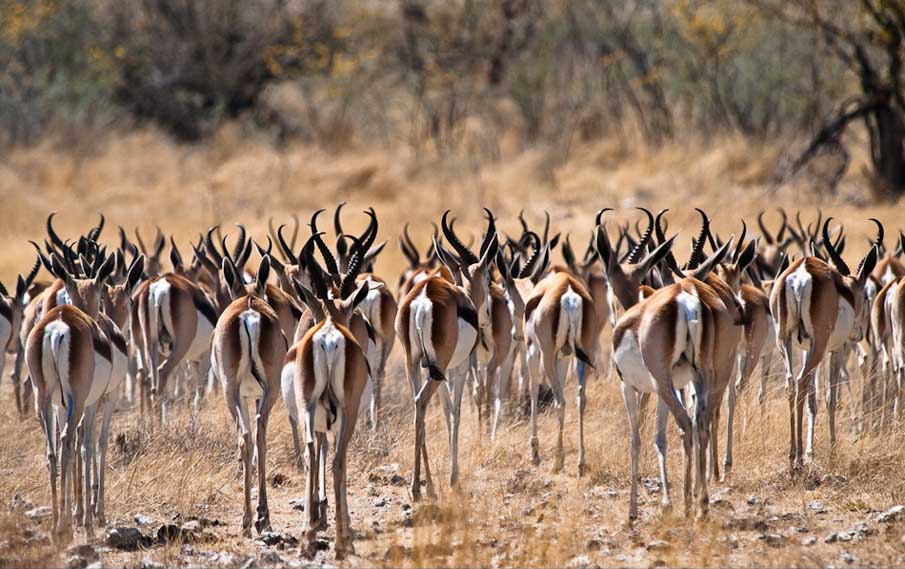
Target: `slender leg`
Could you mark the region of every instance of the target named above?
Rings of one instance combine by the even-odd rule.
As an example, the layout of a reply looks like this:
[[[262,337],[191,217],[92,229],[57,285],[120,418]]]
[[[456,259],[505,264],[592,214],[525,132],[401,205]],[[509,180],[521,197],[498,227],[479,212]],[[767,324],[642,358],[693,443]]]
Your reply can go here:
[[[837,351],[830,354],[830,359],[828,367],[828,376],[826,396],[827,412],[830,436],[830,444],[831,452],[835,449],[836,439],[836,418],[835,414],[838,392],[837,386],[841,375],[837,366],[843,355]]]
[[[326,433],[317,433],[316,446],[318,458],[318,469],[316,478],[318,493],[318,501],[316,505],[318,512],[317,516],[319,529],[326,529],[328,524],[327,517],[327,509],[328,509],[326,484],[327,468],[327,458],[329,445]]]
[[[106,525],[105,508],[105,487],[106,457],[109,435],[110,425],[113,413],[116,409],[119,403],[119,393],[111,394],[110,398],[104,403],[99,443],[98,485],[97,492],[97,500],[95,510],[95,514],[98,525]]]
[[[817,399],[816,394],[819,390],[820,385],[820,371],[825,367],[829,368],[831,366],[820,366],[812,372],[806,382],[807,392],[808,418],[808,425],[805,446],[805,461],[810,464],[813,460],[814,450],[814,438],[816,426],[817,404]]]
[[[564,389],[563,385],[568,368],[569,360],[565,358],[554,357],[552,362],[552,370],[549,363],[546,371],[552,379],[551,384],[555,400],[558,424],[556,448],[552,472],[557,473],[562,469],[564,462],[564,450],[563,439],[564,435],[565,403]]]
[[[713,375],[713,371],[706,371],[695,369],[692,382],[696,396],[695,400],[692,436],[693,448],[696,459],[695,494],[700,509],[698,517],[706,517],[709,506],[709,500],[707,488],[706,461],[706,451],[708,443],[708,412],[707,405],[709,397],[705,387],[706,383],[705,374]]]
[[[421,458],[423,453],[425,461],[425,468],[429,487],[432,483],[431,478],[427,469],[427,454],[425,436],[425,427],[424,425],[427,406],[434,392],[440,383],[436,381],[428,379],[417,394],[415,398],[415,416],[414,420],[415,436],[415,451],[413,477],[411,487],[412,500],[416,501],[420,500],[421,495],[420,488],[420,476]]]
[[[55,533],[61,541],[70,541],[72,537],[72,495],[70,491],[70,484],[73,479],[73,472],[74,453],[77,425],[84,412],[83,406],[74,404],[70,398],[69,403],[71,407],[67,411],[67,416],[63,425],[60,443],[61,453],[61,479],[62,501],[61,515]]]
[[[259,534],[269,530],[271,526],[270,521],[267,494],[266,467],[266,438],[270,412],[275,400],[266,390],[260,404],[256,418],[256,442],[258,481],[258,495],[257,516],[255,522],[255,528]]]
[[[636,520],[638,513],[638,465],[639,451],[641,443],[640,438],[638,415],[638,395],[634,389],[624,382],[621,382],[621,390],[627,413],[631,432],[631,484],[629,514],[629,521]]]
[[[55,440],[56,438],[56,415],[53,410],[49,397],[45,397],[44,403],[40,409],[40,415],[41,423],[44,429],[47,448],[47,462],[51,485],[52,511],[52,519],[53,527],[57,528],[59,521],[59,509],[57,491],[57,456]]]
[[[539,442],[537,431],[537,407],[540,383],[542,379],[541,366],[540,360],[541,356],[536,345],[532,344],[528,349],[528,388],[529,392],[531,416],[530,415],[531,436],[530,440],[532,452],[532,463],[536,466],[540,464]]]
[[[517,348],[513,348],[513,350],[507,358],[505,358],[497,376],[497,381],[494,402],[493,417],[491,431],[491,440],[495,439],[496,433],[498,428],[504,400],[508,397],[508,393],[516,355]]]
[[[97,404],[86,408],[82,423],[82,438],[81,442],[82,460],[84,467],[84,525],[88,541],[93,540],[94,532],[92,489],[92,468],[95,457],[95,436]]]
[[[292,442],[293,442],[294,457],[296,468],[300,471],[304,470],[304,465],[302,456],[302,452],[299,439],[298,426],[298,420],[290,416],[289,420],[291,431]]]
[[[667,511],[671,510],[671,504],[670,485],[667,470],[667,438],[666,433],[667,421],[669,410],[666,404],[658,399],[656,413],[656,434],[655,443],[662,486],[662,495],[661,499],[662,507]]]
[[[464,389],[465,377],[468,369],[464,369],[450,376],[458,376],[456,380],[449,378],[453,385],[452,404],[449,415],[450,439],[450,455],[451,460],[450,475],[450,485],[455,488],[458,483],[458,437],[460,422],[461,403]]]
[[[585,474],[586,468],[586,464],[584,438],[584,417],[586,402],[585,390],[586,388],[586,364],[580,360],[576,360],[576,374],[578,379],[577,394],[577,404],[579,415],[579,445],[578,474],[580,478]]]
[[[251,537],[251,529],[253,516],[251,505],[252,471],[252,443],[246,399],[240,396],[236,398],[237,410],[237,415],[239,419],[238,440],[239,448],[243,469],[243,482],[244,488],[243,499],[244,511],[242,525],[242,533],[244,537]]]
[[[348,554],[354,552],[346,494],[346,455],[349,439],[354,426],[348,424],[354,419],[344,419],[336,442],[336,451],[334,456],[333,467],[334,496],[336,512],[336,525],[334,550],[336,558],[342,560]]]

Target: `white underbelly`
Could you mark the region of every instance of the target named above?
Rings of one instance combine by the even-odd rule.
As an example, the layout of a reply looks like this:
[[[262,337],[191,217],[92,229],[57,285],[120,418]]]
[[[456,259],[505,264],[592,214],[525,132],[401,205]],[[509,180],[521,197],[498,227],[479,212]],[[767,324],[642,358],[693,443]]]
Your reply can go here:
[[[839,304],[835,326],[829,343],[828,350],[832,352],[837,350],[843,346],[850,339],[855,323],[855,315],[853,307],[844,298],[839,298]]]
[[[645,365],[636,333],[628,330],[623,336],[620,344],[614,351],[614,359],[623,381],[638,391],[644,393],[654,393],[658,391],[656,383]],[[675,389],[681,389],[690,383],[692,377],[691,368],[684,360],[672,367],[673,385]]]
[[[458,319],[458,334],[457,343],[452,357],[449,364],[448,369],[455,369],[467,362],[475,346],[478,336],[478,332],[473,326],[462,319]]]
[[[105,358],[96,353],[94,355],[94,373],[92,378],[91,387],[85,402],[85,407],[90,406],[98,402],[110,386],[113,368],[113,364]]]
[[[201,312],[196,311],[197,321],[196,332],[185,358],[187,361],[199,362],[209,351],[214,328],[203,315]]]

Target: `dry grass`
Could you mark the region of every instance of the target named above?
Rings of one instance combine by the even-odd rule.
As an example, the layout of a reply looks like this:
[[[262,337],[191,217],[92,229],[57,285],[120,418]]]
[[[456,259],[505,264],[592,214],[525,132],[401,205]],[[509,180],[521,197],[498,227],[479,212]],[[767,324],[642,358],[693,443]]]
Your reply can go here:
[[[823,410],[818,420],[817,467],[792,478],[787,469],[787,411],[779,378],[773,378],[767,413],[761,418],[753,388],[741,397],[735,469],[729,483],[712,483],[711,492],[724,498],[704,524],[660,513],[656,492],[642,488],[642,516],[634,530],[625,526],[628,502],[628,431],[617,383],[604,377],[591,381],[587,421],[588,477],[576,478],[577,419],[570,390],[567,410],[566,467],[560,475],[549,473],[556,418],[544,414],[540,423],[543,464],[536,469],[530,462],[527,424],[522,420],[508,424],[494,444],[479,435],[470,401],[466,396],[460,446],[463,481],[457,493],[449,490],[446,435],[438,404],[431,412],[428,440],[439,497],[435,505],[411,506],[404,486],[390,484],[391,474],[410,475],[412,443],[410,403],[397,349],[389,368],[386,422],[376,434],[361,429],[354,439],[350,481],[350,502],[359,555],[346,562],[354,566],[531,566],[580,565],[579,555],[599,565],[892,565],[905,563],[900,528],[869,522],[878,532],[857,543],[824,543],[830,532],[848,530],[874,512],[905,501],[905,482],[900,474],[905,455],[902,433],[856,438],[849,434],[848,397],[843,402],[840,445],[830,456]],[[155,223],[185,242],[211,223],[244,223],[262,237],[270,214],[282,220],[348,199],[348,227],[361,228],[365,219],[354,212],[372,204],[379,213],[382,237],[395,240],[404,222],[412,222],[421,243],[444,208],[456,209],[468,226],[476,228],[481,204],[494,208],[504,229],[516,230],[515,216],[521,208],[537,223],[548,208],[557,230],[572,231],[575,242],[584,242],[595,210],[604,206],[624,208],[642,204],[669,208],[672,231],[697,222],[694,205],[712,212],[721,233],[738,232],[738,217],[752,218],[760,208],[819,206],[841,220],[852,234],[872,231],[867,217],[876,216],[892,227],[899,225],[895,206],[859,207],[867,192],[864,181],[852,174],[835,197],[820,196],[803,182],[768,198],[765,190],[776,148],[757,148],[732,139],[710,147],[694,143],[648,151],[616,140],[575,148],[567,161],[552,164],[543,151],[523,152],[482,168],[449,163],[415,164],[406,152],[364,150],[337,155],[301,145],[278,151],[235,129],[225,129],[209,146],[178,148],[150,131],[99,140],[92,151],[80,157],[48,146],[13,152],[0,167],[0,195],[8,221],[0,229],[7,246],[0,257],[0,276],[6,282],[30,264],[32,253],[25,240],[40,238],[48,210],[59,210],[58,230],[70,236],[94,223],[96,211],[105,211],[111,224],[141,225],[149,235]],[[239,537],[241,487],[233,431],[220,398],[213,398],[195,423],[185,409],[166,430],[139,424],[135,412],[118,413],[114,423],[108,491],[108,515],[114,523],[134,525],[133,516],[143,513],[158,523],[197,516],[221,521],[212,543],[162,547],[135,553],[103,553],[108,564],[136,566],[146,557],[172,565],[212,565],[211,552],[232,553],[235,566],[266,548]],[[14,494],[36,505],[50,504],[42,435],[34,417],[17,418],[7,381],[0,392],[0,496],[9,501]],[[304,513],[292,509],[288,500],[302,496],[305,478],[291,466],[289,432],[282,406],[278,406],[270,432],[269,479],[283,479],[269,491],[274,530],[299,537]],[[40,539],[49,523],[28,521],[20,509],[0,507],[0,566],[41,566],[63,563],[57,547]],[[681,493],[681,448],[672,432],[670,462],[675,497]],[[402,265],[402,256],[390,245],[377,268],[392,280]],[[647,425],[641,474],[654,480],[657,466]],[[765,534],[781,534],[785,544],[774,548],[760,537]],[[865,248],[860,239],[849,239],[852,257]],[[656,539],[670,542],[668,549],[647,549]],[[808,504],[819,499],[829,512],[817,513]],[[298,559],[295,551],[281,551],[285,561]],[[815,546],[800,545],[809,535],[818,538]]]

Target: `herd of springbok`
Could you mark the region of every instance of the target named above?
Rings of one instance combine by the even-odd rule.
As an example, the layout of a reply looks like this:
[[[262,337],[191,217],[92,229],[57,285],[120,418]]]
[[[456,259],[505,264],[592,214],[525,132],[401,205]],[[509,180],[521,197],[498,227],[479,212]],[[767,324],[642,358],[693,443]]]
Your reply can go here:
[[[619,375],[631,436],[630,520],[637,516],[639,424],[647,400],[656,395],[656,443],[664,507],[670,507],[666,428],[669,414],[679,426],[685,457],[684,513],[707,515],[707,480],[721,478],[717,441],[723,398],[727,399],[727,434],[723,476],[732,468],[733,418],[737,397],[760,364],[760,405],[764,407],[766,378],[776,351],[784,364],[790,416],[790,468],[813,460],[818,391],[825,392],[831,445],[836,441],[836,408],[842,386],[849,387],[854,430],[882,429],[901,415],[901,388],[905,373],[905,297],[902,232],[895,251],[886,250],[881,222],[854,274],[842,257],[848,235],[821,214],[806,226],[799,213],[792,224],[783,210],[779,231],[770,232],[759,214],[760,238],[750,238],[742,220],[739,238],[715,235],[705,211],[688,259],[680,264],[672,250],[677,236],[667,237],[666,209],[655,215],[643,208],[647,229],[615,223],[610,208],[598,211],[585,253],[579,258],[568,236],[551,235],[549,214],[542,230],[534,231],[520,214],[521,236],[500,234],[491,210],[477,250],[458,236],[450,212],[444,213],[423,258],[406,226],[398,242],[409,263],[394,292],[372,269],[386,242],[377,243],[378,217],[372,208],[362,235],[343,232],[340,206],[335,210],[333,248],[317,225],[320,210],[310,218],[310,237],[298,246],[299,223],[269,227],[265,248],[240,226],[231,246],[219,227],[209,228],[192,246],[191,264],[160,230],[149,249],[136,229],[134,242],[121,227],[117,246],[101,243],[105,217],[83,236],[64,239],[54,230],[52,213],[33,268],[19,277],[13,295],[0,285],[0,345],[16,358],[12,375],[18,412],[25,413],[31,399],[46,438],[55,537],[72,539],[73,516],[91,539],[95,523],[105,524],[104,483],[111,416],[131,403],[164,427],[180,392],[192,393],[194,413],[218,386],[236,428],[244,478],[243,535],[270,528],[266,483],[268,418],[279,397],[287,407],[297,466],[306,472],[306,537],[327,527],[327,432],[334,436],[333,474],[336,557],[354,551],[346,490],[347,453],[363,403],[371,429],[378,425],[386,362],[398,336],[414,407],[412,499],[421,499],[423,467],[427,495],[434,496],[424,419],[432,396],[439,389],[449,436],[449,485],[458,482],[458,436],[463,392],[470,386],[480,426],[494,438],[514,399],[528,393],[533,464],[541,463],[537,424],[539,388],[549,386],[558,424],[551,468],[562,469],[566,379],[573,367],[577,378],[578,477],[585,473],[584,420],[588,372]],[[612,349],[601,348],[601,333],[611,326]],[[859,372],[861,390],[853,395],[851,368]],[[257,469],[257,512],[250,502]],[[803,442],[803,412],[807,400],[808,430]],[[52,279],[35,280],[43,266]],[[558,245],[564,264],[551,260]]]

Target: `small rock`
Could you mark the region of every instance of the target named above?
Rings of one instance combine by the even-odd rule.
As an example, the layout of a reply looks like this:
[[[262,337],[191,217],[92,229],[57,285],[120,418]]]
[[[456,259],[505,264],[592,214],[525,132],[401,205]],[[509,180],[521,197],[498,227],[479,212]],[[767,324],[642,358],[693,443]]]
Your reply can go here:
[[[899,521],[901,519],[903,511],[905,511],[905,506],[901,505],[897,505],[884,512],[877,517],[877,521],[881,523],[891,523]]]
[[[850,565],[855,564],[859,564],[860,558],[857,556],[847,551],[843,555],[842,559],[846,564]]]
[[[164,565],[147,558],[144,558],[141,562],[138,569],[165,569]]]
[[[93,546],[85,544],[86,545],[78,545],[71,547],[66,550],[66,556],[65,565],[67,569],[85,569],[96,564],[100,564],[100,559],[99,555]]]
[[[786,539],[783,535],[774,533],[767,534],[763,534],[758,537],[759,540],[764,541],[768,545],[772,547],[780,547],[786,544]]]
[[[200,532],[194,531],[183,526],[179,526],[174,524],[164,524],[159,527],[156,533],[157,541],[162,544],[180,540],[184,542],[191,542],[200,537]]]
[[[651,542],[646,545],[646,550],[651,551],[663,551],[668,549],[672,546],[670,543],[664,540],[656,540]]]
[[[104,541],[107,546],[123,551],[135,551],[141,547],[150,545],[150,539],[143,535],[141,531],[137,528],[129,527],[115,527],[107,530]]]
[[[715,509],[729,511],[735,512],[734,506],[726,499],[720,496],[715,496],[711,498],[710,505]]]
[[[33,508],[33,504],[25,500],[18,494],[14,494],[11,499],[9,507],[10,511],[28,510]]]
[[[842,542],[848,542],[852,540],[852,536],[849,532],[842,531],[829,534],[824,540],[824,542],[829,544],[833,543]]]
[[[645,477],[640,480],[649,493],[659,493],[661,488],[661,484],[659,480]]]
[[[276,565],[281,565],[285,562],[283,558],[277,553],[273,551],[265,551],[258,556],[258,561],[265,564]]]
[[[26,517],[33,519],[40,519],[52,516],[52,508],[47,506],[36,507],[25,512]]]
[[[136,514],[133,518],[133,520],[137,525],[142,526],[149,525],[153,523],[153,519],[148,516],[141,514]]]
[[[237,562],[234,554],[227,552],[216,552],[209,554],[208,559],[212,564],[225,565],[235,565]]]
[[[399,545],[391,545],[386,551],[384,555],[384,560],[389,561],[404,559],[411,557],[413,552],[411,548]]]
[[[801,544],[804,546],[811,546],[816,544],[817,540],[818,539],[814,536],[807,536],[801,540]]]
[[[599,551],[603,548],[604,544],[601,540],[597,539],[592,539],[587,542],[586,547],[587,551],[594,552]]]
[[[809,509],[813,511],[814,513],[819,514],[823,514],[828,512],[827,508],[823,504],[823,503],[818,500],[812,500],[808,505]]]
[[[405,486],[407,482],[405,478],[398,474],[393,474],[389,480],[389,484],[393,486]]]
[[[289,500],[289,504],[292,509],[298,511],[305,511],[306,504],[306,500],[303,498],[293,498]]]
[[[289,478],[284,474],[279,472],[274,474],[271,478],[271,485],[274,487],[280,487],[285,485],[289,482]]]
[[[255,542],[268,546],[278,546],[282,549],[286,547],[293,547],[298,545],[298,539],[288,534],[282,534],[275,532],[269,531],[262,534]]]
[[[592,567],[597,567],[592,562],[590,558],[586,555],[580,555],[573,558],[566,562],[565,567],[572,569],[588,569]]]
[[[373,502],[373,507],[378,508],[382,508],[386,506],[387,502],[386,498],[384,497],[380,497]]]
[[[728,534],[718,538],[718,542],[723,543],[731,549],[737,549],[739,545],[738,544],[738,539],[736,535],[732,534]]]
[[[760,502],[759,498],[755,495],[749,495],[747,498],[747,504],[752,505],[754,505]]]

